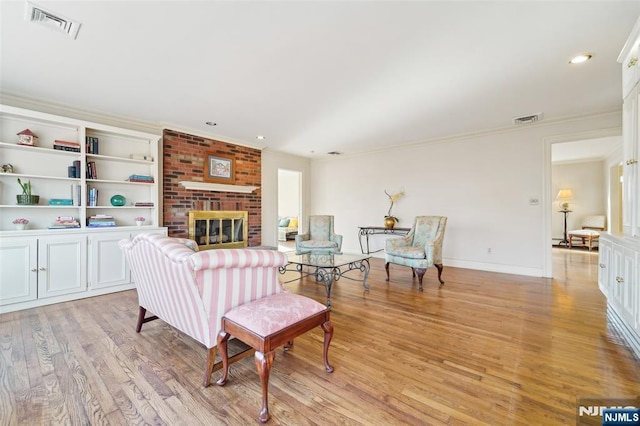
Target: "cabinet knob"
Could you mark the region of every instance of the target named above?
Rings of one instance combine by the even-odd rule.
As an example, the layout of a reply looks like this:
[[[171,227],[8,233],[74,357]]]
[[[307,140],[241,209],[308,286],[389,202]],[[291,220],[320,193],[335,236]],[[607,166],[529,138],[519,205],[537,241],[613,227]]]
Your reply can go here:
[[[607,266],[605,264],[601,263],[599,265],[600,268],[604,268]]]
[[[44,271],[47,269],[43,267],[40,267],[39,269],[40,271]]]
[[[638,163],[638,160],[634,159],[632,159],[628,161],[629,165],[632,165]]]
[[[630,68],[636,65],[638,61],[638,58],[632,58],[629,62],[627,66],[629,68]]]
[[[623,277],[617,276],[616,278],[616,282],[620,283],[624,283],[624,279]]]
[[[33,272],[37,272],[37,269],[35,268],[30,270]]]

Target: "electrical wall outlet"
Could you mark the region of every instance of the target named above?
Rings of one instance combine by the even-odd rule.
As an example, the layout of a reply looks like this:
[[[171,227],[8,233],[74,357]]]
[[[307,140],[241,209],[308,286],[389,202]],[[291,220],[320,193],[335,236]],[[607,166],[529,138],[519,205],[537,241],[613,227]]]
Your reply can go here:
[[[538,197],[530,197],[529,200],[529,205],[539,205],[540,201]]]

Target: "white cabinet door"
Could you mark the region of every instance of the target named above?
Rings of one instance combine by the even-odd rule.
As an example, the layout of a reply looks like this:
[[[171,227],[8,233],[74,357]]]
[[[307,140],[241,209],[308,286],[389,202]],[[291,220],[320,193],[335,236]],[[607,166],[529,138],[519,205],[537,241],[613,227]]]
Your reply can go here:
[[[127,284],[131,282],[131,277],[130,270],[125,259],[124,252],[119,248],[118,243],[121,239],[131,238],[129,232],[106,232],[108,233],[96,234],[89,236],[90,244],[90,285],[91,289],[95,289],[109,287],[123,284]]]
[[[629,248],[616,244],[612,244],[612,268],[610,278],[610,297],[609,301],[621,318],[630,326],[634,323],[635,294],[637,285],[635,281],[636,277],[636,252]]]
[[[628,166],[625,160],[625,168],[623,178],[625,181],[623,184],[625,188],[629,187],[629,191],[624,191],[633,199],[629,200],[632,209],[631,228],[630,235],[640,238],[640,146],[640,84],[635,89],[634,93],[636,97],[635,108],[635,124],[633,136],[629,141],[630,147],[625,148],[624,158],[628,156]]]
[[[609,241],[604,239],[600,239],[598,251],[599,251],[598,285],[602,293],[608,298],[610,291],[610,280],[611,258],[612,243]]]
[[[57,236],[43,236],[39,238],[38,257],[38,299],[87,291],[87,274],[86,270],[87,250],[87,241],[85,236],[69,235],[61,235]]]
[[[635,296],[637,284],[636,269],[636,253],[634,250],[625,247],[623,250],[623,256],[622,271],[620,271],[620,276],[622,277],[621,284],[622,301],[621,306],[623,310],[624,316],[630,326],[635,323],[635,311],[636,305],[635,300]]]
[[[637,171],[638,165],[634,162],[637,160],[638,118],[638,91],[636,87],[630,95],[624,100],[623,107],[623,232],[628,235],[633,235],[634,227],[637,225],[634,223],[638,204],[637,198]]]
[[[37,296],[37,238],[4,238],[0,239],[0,305],[7,305],[15,303],[35,300]]]

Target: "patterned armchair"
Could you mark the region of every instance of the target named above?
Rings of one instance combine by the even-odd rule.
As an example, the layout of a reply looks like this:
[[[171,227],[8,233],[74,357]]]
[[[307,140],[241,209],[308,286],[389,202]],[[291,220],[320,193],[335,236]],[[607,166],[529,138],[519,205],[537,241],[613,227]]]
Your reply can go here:
[[[442,258],[442,248],[447,218],[442,216],[417,216],[409,233],[404,237],[396,239],[387,239],[385,243],[385,268],[387,276],[389,282],[389,263],[412,267],[413,276],[418,276],[419,290],[423,292],[422,280],[427,268],[434,265],[438,270],[438,279],[442,286],[441,274],[443,269]]]
[[[278,278],[278,268],[287,264],[286,255],[274,250],[226,249],[198,251],[194,241],[148,233],[141,233],[132,240],[124,239],[119,242],[133,273],[137,287],[139,310],[136,332],[140,332],[143,323],[159,318],[204,345],[208,350],[203,381],[205,387],[209,385],[216,355],[217,337],[221,329],[221,319],[225,313],[236,307],[283,291]],[[148,309],[154,316],[144,318]]]
[[[328,215],[317,215],[309,217],[307,230],[305,234],[295,236],[296,250],[299,253],[307,253],[313,251],[321,251],[340,254],[343,236],[334,233],[334,216]]]

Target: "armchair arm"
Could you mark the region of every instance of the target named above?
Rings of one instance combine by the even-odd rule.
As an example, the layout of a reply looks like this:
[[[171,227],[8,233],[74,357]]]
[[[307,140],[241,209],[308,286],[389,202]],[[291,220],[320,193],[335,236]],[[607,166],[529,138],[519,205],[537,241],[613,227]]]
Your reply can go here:
[[[432,241],[428,242],[425,246],[425,250],[426,258],[427,259],[433,262],[433,264],[442,264],[442,250],[445,231],[446,223],[446,218],[442,218],[437,232],[435,237]]]
[[[295,242],[297,243],[310,240],[310,235],[308,231],[307,233],[295,235]]]
[[[331,234],[330,239],[330,241],[333,241],[337,243],[338,244],[338,248],[340,251],[342,244],[343,236],[339,234]]]

